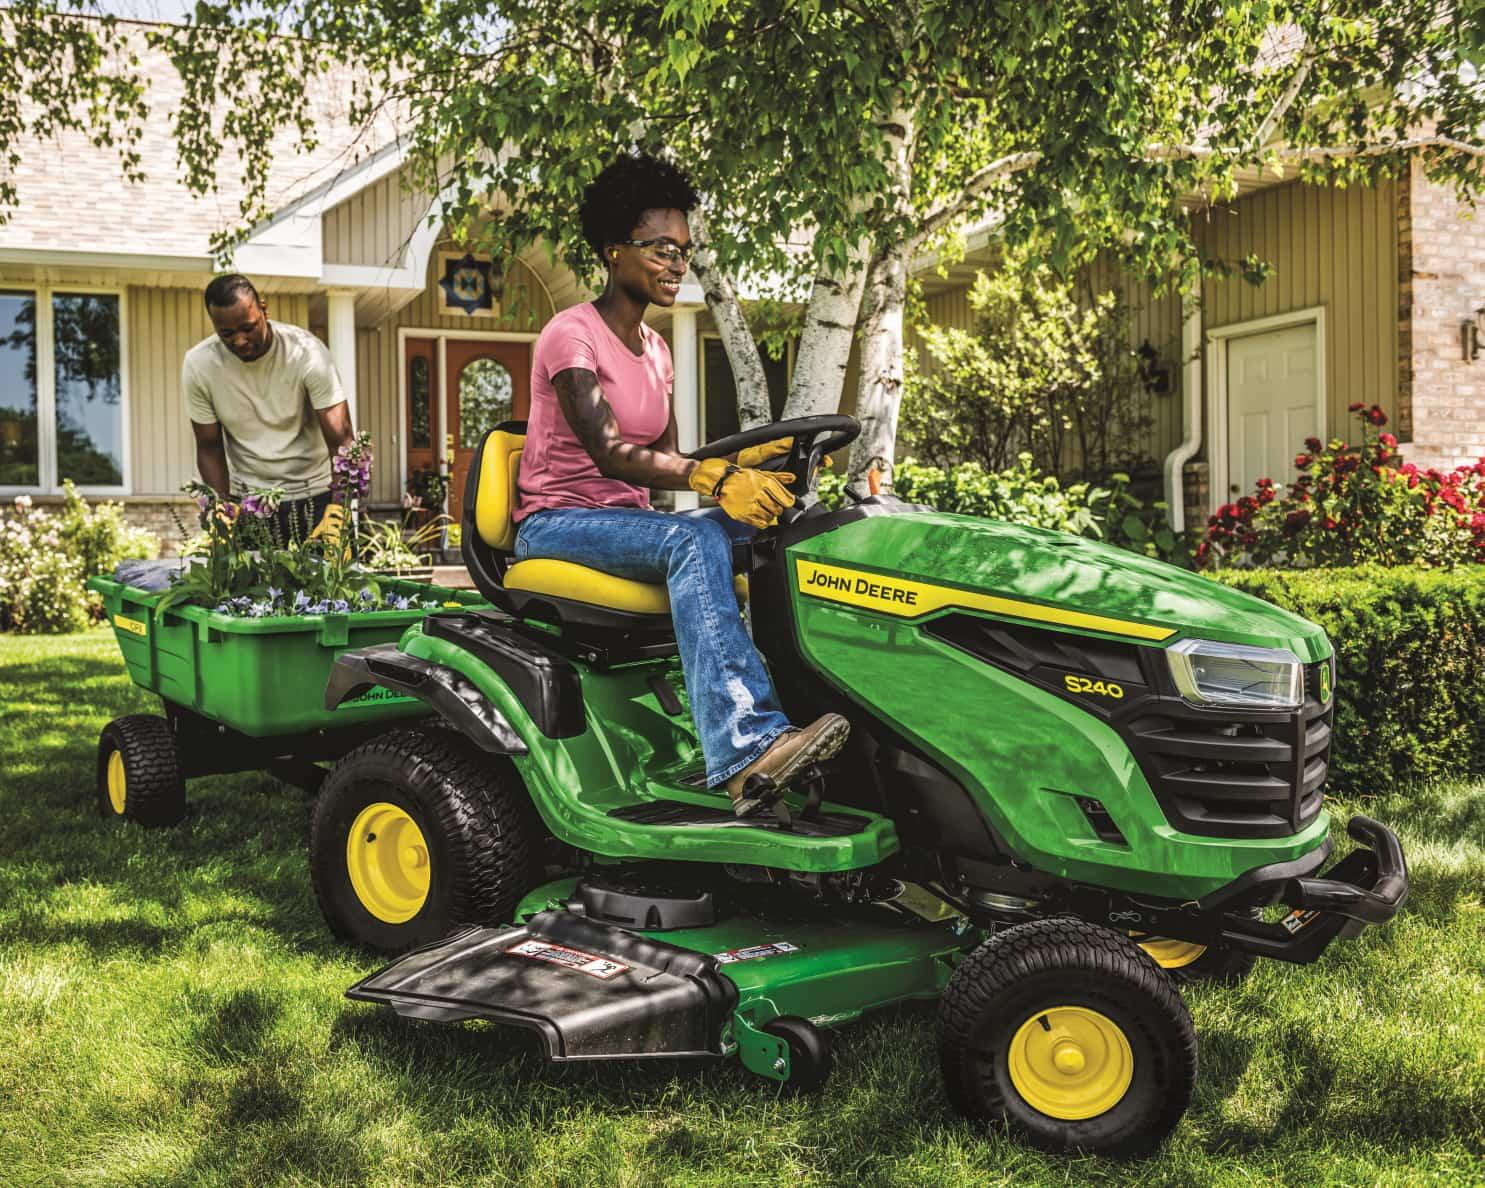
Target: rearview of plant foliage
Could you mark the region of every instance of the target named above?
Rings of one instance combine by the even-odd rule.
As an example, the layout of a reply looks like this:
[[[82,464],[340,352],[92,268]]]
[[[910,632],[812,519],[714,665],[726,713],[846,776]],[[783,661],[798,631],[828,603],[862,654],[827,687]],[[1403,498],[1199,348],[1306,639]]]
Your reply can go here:
[[[934,506],[1098,537],[1148,555],[1184,561],[1186,548],[1169,528],[1164,502],[1144,503],[1129,475],[1155,465],[1147,451],[1154,420],[1132,342],[1135,308],[1117,291],[1097,291],[1086,278],[1066,279],[1022,252],[993,274],[980,273],[967,296],[976,321],[972,330],[927,325],[919,329],[925,356],[909,351],[899,434],[902,452],[913,461],[897,466],[894,492]]]

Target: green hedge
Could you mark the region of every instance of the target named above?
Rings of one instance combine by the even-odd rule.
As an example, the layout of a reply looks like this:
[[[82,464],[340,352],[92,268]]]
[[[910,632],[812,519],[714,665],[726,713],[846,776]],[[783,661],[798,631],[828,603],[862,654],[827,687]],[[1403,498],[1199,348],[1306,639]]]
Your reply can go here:
[[[1375,567],[1292,571],[1260,570],[1222,572],[1214,579],[1282,606],[1324,627],[1336,650],[1338,665],[1337,700],[1329,787],[1333,792],[1353,794],[1383,793],[1401,782],[1478,775],[1485,769],[1485,566],[1439,571]]]

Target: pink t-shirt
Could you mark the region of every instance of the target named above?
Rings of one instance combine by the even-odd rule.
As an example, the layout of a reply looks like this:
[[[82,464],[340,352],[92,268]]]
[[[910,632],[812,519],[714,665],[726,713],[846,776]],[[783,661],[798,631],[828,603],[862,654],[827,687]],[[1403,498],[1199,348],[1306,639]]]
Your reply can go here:
[[[641,324],[644,354],[637,356],[616,336],[591,303],[583,303],[557,313],[542,330],[534,350],[527,435],[519,468],[516,522],[537,510],[557,508],[650,507],[648,489],[603,476],[569,425],[557,399],[551,378],[566,369],[579,368],[595,372],[626,443],[647,445],[658,439],[668,427],[673,370],[669,347],[659,333]]]

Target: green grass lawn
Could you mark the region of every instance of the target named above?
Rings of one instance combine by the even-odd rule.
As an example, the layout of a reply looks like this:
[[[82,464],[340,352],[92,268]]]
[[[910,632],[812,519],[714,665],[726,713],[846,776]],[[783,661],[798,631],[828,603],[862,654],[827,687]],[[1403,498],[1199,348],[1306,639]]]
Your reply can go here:
[[[940,1087],[930,1007],[892,1011],[838,1034],[836,1074],[819,1100],[785,1100],[735,1065],[558,1069],[546,1064],[522,1035],[490,1027],[412,1024],[341,994],[376,962],[329,937],[311,895],[305,857],[310,807],[302,794],[264,776],[221,777],[192,783],[193,816],[179,829],[151,831],[101,820],[93,811],[96,733],[112,716],[158,708],[129,683],[108,633],[53,639],[0,639],[0,1183],[9,1185],[146,1183],[547,1184],[1455,1184],[1485,1182],[1485,785],[1392,790],[1363,807],[1399,830],[1413,868],[1413,900],[1400,918],[1302,968],[1265,961],[1241,988],[1202,988],[1188,994],[1201,1042],[1201,1071],[1193,1108],[1159,1156],[1141,1165],[1047,1157],[952,1115]]]

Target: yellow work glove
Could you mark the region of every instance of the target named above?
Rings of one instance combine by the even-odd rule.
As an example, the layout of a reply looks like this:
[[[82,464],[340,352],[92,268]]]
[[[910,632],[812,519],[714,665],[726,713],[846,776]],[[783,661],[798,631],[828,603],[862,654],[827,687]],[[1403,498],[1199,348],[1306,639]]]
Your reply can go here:
[[[755,468],[772,458],[788,453],[792,446],[794,440],[792,436],[769,441],[757,446],[744,448],[738,452],[736,464],[741,468]]]
[[[720,458],[699,462],[687,480],[692,490],[716,498],[723,509],[731,518],[758,528],[766,527],[774,522],[781,511],[794,504],[795,498],[785,485],[796,480],[792,474],[740,468]]]
[[[320,520],[309,533],[309,539],[324,539],[333,546],[339,541],[346,519],[346,510],[342,505],[332,502],[327,507]]]

